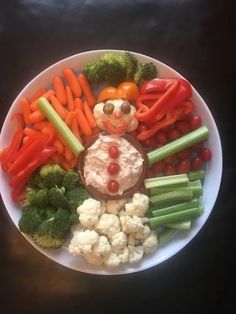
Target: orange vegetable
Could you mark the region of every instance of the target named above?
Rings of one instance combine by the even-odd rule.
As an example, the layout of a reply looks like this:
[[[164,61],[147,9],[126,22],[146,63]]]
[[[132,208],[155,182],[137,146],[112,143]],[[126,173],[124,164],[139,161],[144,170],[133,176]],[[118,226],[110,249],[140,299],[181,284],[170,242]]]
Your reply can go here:
[[[83,103],[81,98],[75,98],[74,103],[75,110],[78,109],[83,110]]]
[[[96,127],[97,126],[96,121],[93,115],[93,113],[91,109],[91,108],[87,102],[88,101],[84,101],[83,106],[83,110],[86,118],[89,124],[92,129]]]
[[[41,132],[32,128],[26,127],[24,129],[24,135],[29,136],[36,135],[34,134],[38,134]]]
[[[53,79],[53,85],[55,92],[57,98],[63,106],[66,105],[67,100],[66,95],[65,87],[63,81],[59,76],[55,76]]]
[[[81,111],[83,110],[77,109],[76,111],[77,115],[77,119],[79,126],[81,130],[85,136],[91,136],[92,134],[92,130],[83,112]]]
[[[48,100],[50,100],[51,95],[54,95],[55,94],[53,90],[48,90],[47,92],[42,95],[40,95],[44,97]],[[30,102],[30,107],[32,111],[34,111],[38,110],[37,101],[39,99],[34,100],[31,104]]]
[[[71,130],[74,134],[79,140],[81,143],[81,139],[80,132],[78,122],[76,118],[76,116],[74,116],[71,121],[70,126]]]
[[[42,88],[40,89],[30,98],[29,102],[31,103],[38,99],[39,98],[47,92],[47,89],[46,88]]]
[[[35,129],[40,130],[41,130],[46,127],[52,124],[50,124],[50,123],[46,121],[42,121],[42,122],[35,123],[33,126]]]
[[[120,97],[119,93],[117,89],[117,88],[109,86],[110,87],[104,87],[106,88],[102,89],[98,97],[98,102],[99,102],[110,99],[119,99]]]
[[[78,77],[78,80],[84,95],[90,107],[94,106],[96,102],[96,100],[93,93],[92,89],[86,77],[82,72]]]
[[[54,148],[55,146],[56,150],[59,154],[63,154],[65,146],[64,148],[64,146],[60,141],[59,139],[56,139],[54,143]]]
[[[139,94],[139,90],[137,85],[135,83],[131,82],[124,82],[120,84],[116,87],[117,88],[111,86],[107,87],[102,90],[101,91],[98,97],[98,100],[99,102],[110,99],[119,99],[132,100],[136,100]]]
[[[50,101],[51,103],[54,108],[61,118],[64,120],[66,119],[66,112],[64,108],[56,96],[52,95],[51,94]]]
[[[74,159],[74,156],[71,150],[66,146],[65,147],[64,153],[66,161],[70,161],[70,160]]]
[[[30,114],[29,119],[30,123],[37,123],[43,121],[45,119],[45,115],[39,110],[36,110]]]
[[[73,69],[67,68],[63,70],[63,73],[72,91],[75,96],[76,97],[80,97],[82,93],[82,91],[76,76],[72,70]]]
[[[74,109],[74,101],[72,92],[70,87],[68,86],[67,85],[65,89],[66,93],[67,103],[68,109],[69,111],[73,111]]]
[[[66,118],[65,123],[69,126],[70,126],[73,118],[76,117],[76,113],[74,111],[70,111],[72,112],[69,112]]]
[[[23,97],[22,99],[21,97],[20,104],[21,110],[23,114],[25,124],[28,125],[30,124],[30,120],[29,117],[31,113],[30,105],[28,100],[27,99]]]

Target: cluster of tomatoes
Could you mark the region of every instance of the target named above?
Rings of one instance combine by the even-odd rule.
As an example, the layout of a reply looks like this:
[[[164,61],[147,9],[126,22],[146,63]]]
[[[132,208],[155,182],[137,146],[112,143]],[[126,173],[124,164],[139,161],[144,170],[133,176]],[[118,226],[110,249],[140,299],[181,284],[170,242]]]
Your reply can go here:
[[[118,163],[116,161],[120,154],[120,152],[117,146],[110,146],[108,150],[109,157],[114,160],[108,165],[107,170],[111,177],[115,175],[120,171],[120,167]],[[110,179],[108,183],[108,190],[112,193],[114,193],[118,191],[119,189],[119,185],[118,181],[114,179]]]
[[[203,143],[198,143],[176,154],[174,154],[156,163],[150,168],[148,176],[153,177],[154,173],[156,175],[161,173],[165,175],[171,175],[190,172],[192,170],[198,170],[202,168],[205,162],[210,161],[212,154],[209,148],[205,147]],[[142,142],[141,143],[145,150],[149,151],[160,147],[175,140],[188,133],[200,127],[202,123],[201,118],[198,114],[190,114],[183,120],[179,120],[173,125],[164,128],[160,130],[153,136]],[[141,132],[146,129],[146,125],[142,123],[139,123],[135,136]]]

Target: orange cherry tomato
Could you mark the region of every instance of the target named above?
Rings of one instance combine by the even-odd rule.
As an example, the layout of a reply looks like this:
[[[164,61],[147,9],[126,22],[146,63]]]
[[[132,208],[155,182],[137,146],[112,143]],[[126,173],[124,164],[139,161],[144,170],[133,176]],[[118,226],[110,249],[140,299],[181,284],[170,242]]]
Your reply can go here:
[[[119,84],[117,88],[118,91],[120,95],[120,98],[128,100],[136,100],[139,94],[139,90],[137,85],[135,83],[131,82],[124,82],[120,84]]]
[[[110,99],[118,99],[120,98],[119,91],[118,92],[117,88],[109,86],[109,87],[104,88],[100,93],[98,97],[98,100],[99,102]]]

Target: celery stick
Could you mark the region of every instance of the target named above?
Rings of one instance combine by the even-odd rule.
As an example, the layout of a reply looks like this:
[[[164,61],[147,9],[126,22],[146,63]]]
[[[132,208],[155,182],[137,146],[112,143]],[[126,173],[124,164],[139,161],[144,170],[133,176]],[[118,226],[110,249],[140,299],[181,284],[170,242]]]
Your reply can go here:
[[[171,237],[178,231],[172,228],[166,228],[165,230],[158,234],[158,240],[160,244],[161,244],[165,242],[171,238]]]
[[[46,98],[42,97],[37,101],[37,104],[40,110],[44,113],[47,118],[53,125],[61,136],[65,142],[69,147],[75,156],[76,157],[85,149],[73,133],[53,108]]]
[[[187,210],[181,211],[174,213],[169,214],[156,217],[150,218],[150,226],[151,228],[155,228],[161,225],[165,225],[174,222],[178,222],[178,221],[191,219],[202,214],[203,209],[202,206],[198,206]]]
[[[177,174],[179,175],[174,175],[168,176],[158,177],[146,179],[144,180],[144,184],[147,189],[150,189],[155,187],[159,187],[173,185],[184,183],[188,183],[189,181],[188,176],[185,174]]]
[[[195,185],[197,186],[176,187],[162,187],[154,188],[150,190],[150,194],[151,196],[159,194],[164,193],[175,191],[192,191],[193,193],[193,197],[200,197],[202,194],[202,188],[203,187]]]
[[[188,177],[190,181],[192,181],[204,178],[205,176],[205,172],[202,168],[201,170],[192,171],[188,173]]]
[[[183,136],[178,139],[171,142],[159,148],[152,151],[147,154],[148,156],[149,164],[152,165],[152,164],[165,158],[189,147],[208,138],[209,132],[208,128],[205,126],[203,126]]]
[[[173,202],[186,201],[191,200],[193,197],[193,192],[191,191],[175,191],[177,190],[173,191],[156,195],[150,197],[151,204],[152,203],[160,205],[168,203],[171,201]]]
[[[170,206],[159,209],[152,210],[152,214],[154,217],[158,217],[159,216],[168,214],[193,208],[199,206],[199,201],[196,199],[193,200],[189,202],[186,202],[177,204]]]
[[[168,223],[170,224],[165,224],[165,226],[170,228],[184,230],[190,230],[191,226],[191,220],[186,220],[184,221],[178,222]]]

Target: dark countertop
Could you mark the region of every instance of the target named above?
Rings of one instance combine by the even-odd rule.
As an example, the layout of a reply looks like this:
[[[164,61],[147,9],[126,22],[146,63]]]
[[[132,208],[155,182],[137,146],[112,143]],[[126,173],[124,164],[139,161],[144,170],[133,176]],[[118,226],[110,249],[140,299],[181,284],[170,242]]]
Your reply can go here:
[[[173,67],[188,79],[199,92],[208,105],[216,121],[221,136],[224,158],[223,178],[220,193],[214,208],[208,220],[197,236],[179,253],[160,265],[149,270],[126,276],[109,277],[90,275],[70,270],[51,261],[34,249],[20,234],[10,219],[2,202],[0,213],[0,313],[57,313],[68,312],[101,313],[116,312],[169,313],[202,312],[207,313],[211,310],[224,309],[224,314],[236,311],[235,288],[235,267],[234,263],[235,245],[233,228],[235,216],[235,136],[235,88],[236,52],[234,26],[236,4],[230,1],[192,0],[159,0],[82,1],[30,0],[0,1],[0,51],[1,73],[0,94],[1,126],[12,102],[24,86],[37,74],[51,64],[63,58],[82,51],[104,48],[126,49],[147,54]]]

